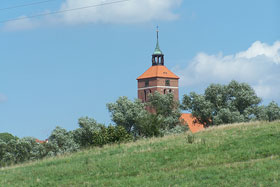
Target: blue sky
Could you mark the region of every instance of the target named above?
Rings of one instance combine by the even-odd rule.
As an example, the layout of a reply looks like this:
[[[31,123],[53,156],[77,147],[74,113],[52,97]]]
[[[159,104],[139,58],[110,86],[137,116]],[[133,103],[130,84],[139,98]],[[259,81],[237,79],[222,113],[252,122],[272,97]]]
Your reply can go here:
[[[70,130],[78,128],[77,119],[84,116],[94,117],[98,122],[110,124],[110,115],[106,108],[106,103],[113,102],[120,96],[127,96],[132,99],[137,97],[137,85],[136,78],[151,66],[151,58],[156,42],[156,25],[160,26],[160,45],[166,59],[166,66],[180,76],[180,96],[191,91],[201,92],[211,83],[227,83],[233,79],[249,83],[263,99],[263,105],[273,100],[280,102],[280,0],[249,0],[245,1],[237,0],[232,1],[216,0],[209,1],[195,0],[132,0],[122,3],[92,8],[60,14],[1,23],[0,27],[0,132],[8,132],[20,137],[31,136],[46,139],[57,125]],[[6,20],[49,12],[65,10],[114,1],[94,0],[54,0],[40,5],[0,11],[0,22]],[[0,9],[36,1],[19,0],[2,2]]]

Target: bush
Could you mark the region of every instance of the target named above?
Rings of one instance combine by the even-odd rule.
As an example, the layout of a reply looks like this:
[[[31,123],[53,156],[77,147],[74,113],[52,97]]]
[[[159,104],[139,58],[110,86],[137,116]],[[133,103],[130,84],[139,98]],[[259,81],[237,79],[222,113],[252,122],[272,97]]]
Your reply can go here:
[[[161,131],[163,135],[179,134],[187,132],[189,129],[187,125],[178,125],[174,127],[175,128],[163,130]]]
[[[12,139],[6,144],[5,142],[1,141],[0,142],[0,165],[2,166],[6,166],[11,164],[20,163],[30,160],[40,159],[46,156],[46,151],[45,147],[41,144],[36,142],[35,138],[27,137],[18,140]]]
[[[104,126],[99,130],[94,131],[93,136],[93,140],[92,144],[95,146],[100,146],[100,147],[106,144],[111,144],[116,143],[127,142],[132,140],[132,136],[128,133],[124,127],[120,126],[112,126],[106,127]]]
[[[266,112],[267,117],[268,121],[270,121],[279,120],[280,118],[280,108],[276,102],[272,101],[266,108],[265,112]]]
[[[149,114],[147,113],[148,114],[144,117],[140,119],[139,118],[138,124],[136,127],[136,132],[137,132],[136,136],[145,137],[161,136],[164,134],[160,131],[163,129],[164,129],[164,120],[162,116],[160,115]]]
[[[49,140],[48,144],[46,144],[46,147],[48,151],[48,155],[51,156],[60,155],[66,153],[74,152],[78,150],[80,146],[74,141],[74,137],[72,132],[66,132],[68,131],[60,127],[56,127],[53,131],[48,140]]]
[[[7,143],[11,140],[13,140],[11,139],[17,140],[18,138],[9,133],[0,133],[0,140],[1,140]]]
[[[104,125],[97,123],[94,119],[86,117],[83,117],[79,119],[79,128],[73,131],[73,134],[75,142],[79,144],[82,147],[87,147],[93,144],[93,140],[94,132],[97,131],[101,130],[101,129]]]

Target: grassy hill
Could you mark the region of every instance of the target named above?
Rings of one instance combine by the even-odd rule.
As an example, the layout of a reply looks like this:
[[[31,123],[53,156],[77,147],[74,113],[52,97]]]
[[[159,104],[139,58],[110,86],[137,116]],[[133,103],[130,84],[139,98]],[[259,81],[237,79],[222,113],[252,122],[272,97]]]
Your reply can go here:
[[[94,148],[66,156],[58,157],[11,167],[10,168],[0,169],[0,186],[218,186],[280,186],[280,122],[266,123],[260,122],[245,124],[237,124],[210,128],[193,136],[189,134],[184,134],[144,140],[132,143],[118,145],[106,146],[103,148]]]

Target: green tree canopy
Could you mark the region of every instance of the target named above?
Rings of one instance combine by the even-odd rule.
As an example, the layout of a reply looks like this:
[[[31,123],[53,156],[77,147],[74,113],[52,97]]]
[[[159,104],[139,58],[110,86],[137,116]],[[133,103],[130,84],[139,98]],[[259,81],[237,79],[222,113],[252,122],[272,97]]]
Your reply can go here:
[[[276,102],[274,101],[272,101],[266,108],[266,113],[268,120],[269,121],[280,120],[280,108]]]
[[[130,100],[126,97],[121,97],[114,103],[109,103],[108,102],[107,107],[110,113],[111,113],[112,121],[116,123],[117,126],[122,126],[126,129],[128,133],[130,133],[136,130],[139,120],[147,115],[147,111],[145,109],[145,104],[143,103],[139,100],[132,101]]]
[[[13,134],[7,133],[0,133],[0,140],[4,141],[4,142],[8,143],[10,140],[15,139],[15,140],[18,139],[17,137],[12,135]]]
[[[276,102],[274,101],[270,102],[267,106],[261,106],[258,108],[257,115],[257,119],[262,120],[269,121],[280,120],[280,108]]]
[[[158,136],[162,134],[161,131],[171,129],[180,123],[180,119],[179,121],[181,115],[178,102],[174,100],[174,98],[172,94],[163,95],[157,92],[153,93],[155,94],[150,94],[148,103],[143,103],[139,100],[132,101],[125,97],[120,97],[115,103],[111,103],[107,104],[107,108],[111,114],[112,119],[116,124],[118,126],[122,126],[130,133],[134,134],[134,136],[141,136],[145,137]],[[152,108],[155,112],[150,114],[145,108]]]
[[[181,112],[179,106],[180,106],[178,101],[174,100],[174,95],[170,93],[163,95],[165,94],[161,94],[157,91],[152,94],[149,95],[148,106],[154,109],[155,111],[155,115],[160,119],[162,119],[162,128],[167,129],[171,129],[180,124],[180,120]]]
[[[197,118],[199,122],[204,124],[207,126],[238,122],[248,121],[256,117],[258,106],[261,100],[256,94],[254,90],[248,84],[244,83],[239,83],[236,81],[231,81],[228,85],[212,84],[205,90],[204,94],[197,94],[191,91],[190,95],[184,95],[182,105],[182,109],[191,111],[193,115]]]
[[[76,142],[83,147],[86,147],[92,145],[93,137],[95,131],[99,131],[104,125],[97,123],[97,121],[95,119],[87,117],[81,117],[80,119],[79,117],[78,123],[80,128],[77,129],[73,131],[73,134],[75,141]]]

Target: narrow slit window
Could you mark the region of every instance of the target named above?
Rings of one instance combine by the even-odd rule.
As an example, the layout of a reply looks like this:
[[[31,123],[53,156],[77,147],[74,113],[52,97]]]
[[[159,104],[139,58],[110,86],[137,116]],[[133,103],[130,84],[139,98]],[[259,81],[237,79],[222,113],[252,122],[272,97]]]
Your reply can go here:
[[[165,82],[165,86],[170,86],[170,80],[166,80]]]
[[[145,87],[148,87],[149,85],[149,81],[147,79],[145,82]]]

